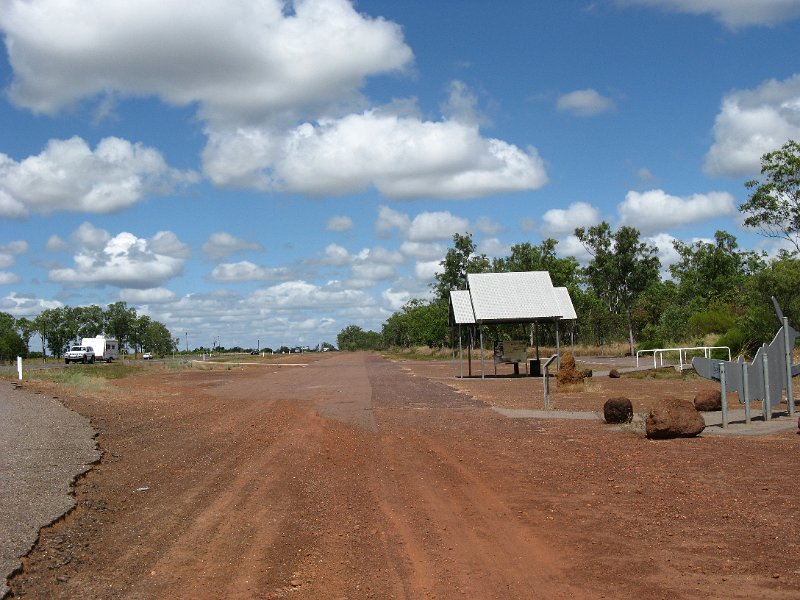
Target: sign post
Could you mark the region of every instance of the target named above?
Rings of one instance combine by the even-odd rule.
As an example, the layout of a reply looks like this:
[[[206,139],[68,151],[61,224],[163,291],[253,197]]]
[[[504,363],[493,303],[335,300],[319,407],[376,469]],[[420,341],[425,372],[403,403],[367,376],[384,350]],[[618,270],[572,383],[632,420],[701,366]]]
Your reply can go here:
[[[17,362],[18,378],[21,382],[22,378],[22,361],[21,357],[17,356]]]

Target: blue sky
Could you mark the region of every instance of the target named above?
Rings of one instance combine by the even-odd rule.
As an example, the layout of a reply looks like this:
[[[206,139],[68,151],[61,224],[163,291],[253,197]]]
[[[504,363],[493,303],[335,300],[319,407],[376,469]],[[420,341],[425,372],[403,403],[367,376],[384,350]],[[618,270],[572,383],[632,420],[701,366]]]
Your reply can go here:
[[[310,0],[294,2],[209,0],[190,4],[160,0],[110,1],[4,0],[0,23],[4,42],[0,73],[0,311],[32,317],[48,307],[124,302],[164,323],[190,345],[271,346],[335,342],[336,334],[351,323],[375,330],[410,298],[424,297],[454,233],[469,232],[488,256],[507,256],[511,244],[556,237],[560,254],[587,259],[571,232],[602,221],[635,226],[660,249],[665,268],[676,258],[671,241],[709,239],[718,228],[735,234],[743,247],[777,252],[774,243],[742,228],[737,208],[746,198],[744,182],[759,175],[760,155],[800,136],[800,0],[672,0],[456,1]]]

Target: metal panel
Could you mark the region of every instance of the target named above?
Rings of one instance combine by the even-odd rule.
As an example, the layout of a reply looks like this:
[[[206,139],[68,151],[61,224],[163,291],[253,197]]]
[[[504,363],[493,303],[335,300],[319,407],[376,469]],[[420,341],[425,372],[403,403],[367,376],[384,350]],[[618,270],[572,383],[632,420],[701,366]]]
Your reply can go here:
[[[698,374],[702,377],[716,380],[720,380],[720,364],[725,363],[726,367],[726,386],[728,392],[736,391],[741,402],[744,402],[744,370],[747,370],[747,392],[749,400],[764,400],[766,396],[766,388],[769,387],[770,404],[772,408],[781,401],[782,392],[787,388],[786,365],[786,359],[784,351],[784,332],[782,327],[775,336],[769,346],[765,344],[759,348],[752,362],[747,363],[740,360],[736,362],[708,359],[701,357],[694,358],[692,362]],[[793,347],[799,333],[790,327],[789,336],[790,346]],[[767,377],[765,381],[763,364],[765,354],[767,358]]]
[[[577,315],[570,297],[568,289],[565,287],[556,287],[554,288],[562,313],[562,319],[567,320],[577,320]]]
[[[453,318],[455,324],[475,324],[475,319],[469,290],[457,290],[450,292],[450,301]]]
[[[530,272],[468,274],[468,286],[470,291],[476,321],[485,323],[498,322],[528,322],[544,319],[560,319],[563,315],[561,306],[555,292],[548,272],[544,271]]]

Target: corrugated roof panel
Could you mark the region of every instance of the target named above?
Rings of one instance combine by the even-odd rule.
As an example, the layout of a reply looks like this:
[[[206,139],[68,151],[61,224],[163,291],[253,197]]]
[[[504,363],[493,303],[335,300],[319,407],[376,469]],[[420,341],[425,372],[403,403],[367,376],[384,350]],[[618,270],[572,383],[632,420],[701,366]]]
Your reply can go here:
[[[475,317],[473,311],[472,303],[469,290],[456,290],[450,292],[450,301],[453,313],[455,324],[475,324]]]
[[[471,295],[475,318],[477,322],[530,321],[540,319],[562,318],[562,309],[555,292],[548,272],[543,271],[530,272],[468,274],[468,284]]]
[[[555,287],[554,289],[562,311],[562,319],[569,320],[575,320],[578,318],[568,290],[566,287]]]

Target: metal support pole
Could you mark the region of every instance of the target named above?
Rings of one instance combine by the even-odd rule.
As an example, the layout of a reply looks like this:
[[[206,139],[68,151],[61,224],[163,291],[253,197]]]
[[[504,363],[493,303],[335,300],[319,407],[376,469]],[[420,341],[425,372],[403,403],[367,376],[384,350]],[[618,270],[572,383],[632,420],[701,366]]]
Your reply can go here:
[[[728,428],[727,386],[725,370],[725,363],[721,363],[720,366],[721,399],[722,421],[723,430]]]
[[[560,342],[559,329],[559,325],[558,321],[555,321],[556,346],[556,353],[558,357],[556,360],[557,368],[558,370],[561,367],[560,362]]]
[[[545,367],[543,373],[543,381],[544,403],[544,409],[547,410],[549,409],[549,387],[548,374],[547,372],[549,367]]]
[[[463,379],[463,355],[462,336],[461,327],[460,323],[458,327],[459,337],[459,354],[460,374],[460,378]]]
[[[764,393],[763,414],[765,421],[771,420],[771,416],[772,411],[770,393],[769,378],[768,361],[767,344],[764,344],[763,351],[763,360],[762,365],[763,371]]]
[[[749,387],[749,371],[747,362],[742,362],[742,377],[743,395],[745,410],[745,421],[746,425],[751,425],[751,413]]]
[[[478,325],[479,329],[480,343],[481,367],[481,379],[484,379],[484,353],[483,336],[482,325]]]
[[[792,372],[792,349],[790,339],[788,317],[783,317],[783,324],[785,351],[786,381],[786,396],[789,416],[793,417],[795,412],[794,407]]]

